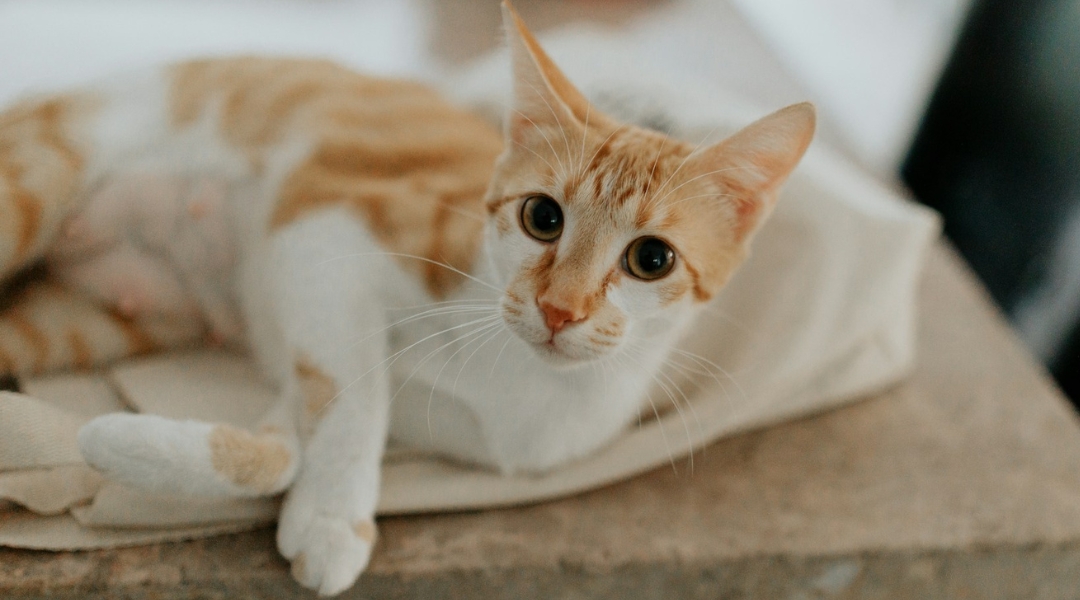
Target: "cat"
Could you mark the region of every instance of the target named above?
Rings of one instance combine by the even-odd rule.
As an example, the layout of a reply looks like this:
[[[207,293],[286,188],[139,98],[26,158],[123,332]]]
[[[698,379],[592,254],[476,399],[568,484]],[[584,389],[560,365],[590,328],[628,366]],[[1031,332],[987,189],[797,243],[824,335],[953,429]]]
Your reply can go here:
[[[502,132],[420,84],[361,76],[327,61],[246,57],[199,60],[109,80],[79,91],[24,101],[0,115],[0,273],[7,279],[44,260],[47,278],[29,284],[0,316],[0,367],[17,375],[97,365],[126,356],[209,341],[247,347],[279,392],[279,402],[253,429],[127,413],[98,416],[79,431],[78,445],[87,462],[111,478],[155,493],[253,497],[285,493],[276,539],[298,582],[327,596],[349,589],[366,566],[378,531],[373,520],[386,438],[507,473],[544,471],[585,455],[609,441],[642,413],[648,383],[674,342],[732,275],[814,136],[815,111],[805,102],[768,115],[717,144],[703,148],[616,120],[596,110],[551,61],[507,2],[502,4],[512,63],[513,97]]]

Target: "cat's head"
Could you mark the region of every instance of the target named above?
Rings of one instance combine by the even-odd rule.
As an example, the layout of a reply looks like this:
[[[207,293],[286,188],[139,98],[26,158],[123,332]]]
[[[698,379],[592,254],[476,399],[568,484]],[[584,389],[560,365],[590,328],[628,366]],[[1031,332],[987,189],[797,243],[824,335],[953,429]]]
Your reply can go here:
[[[773,208],[781,185],[796,166],[812,139],[816,117],[812,104],[796,104],[761,119],[716,145],[699,148],[656,132],[617,122],[595,109],[550,60],[510,6],[504,3],[504,18],[513,64],[513,98],[505,127],[506,148],[499,159],[486,202],[489,218],[486,243],[497,274],[505,286],[501,309],[506,324],[544,358],[557,365],[575,365],[615,353],[629,343],[642,342],[679,325],[720,290],[746,255],[748,242]]]

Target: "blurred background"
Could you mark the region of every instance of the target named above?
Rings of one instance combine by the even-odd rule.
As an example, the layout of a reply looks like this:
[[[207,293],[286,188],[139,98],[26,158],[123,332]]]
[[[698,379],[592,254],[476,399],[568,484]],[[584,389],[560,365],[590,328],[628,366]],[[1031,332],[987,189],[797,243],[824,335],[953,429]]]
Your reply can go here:
[[[533,30],[551,35],[559,28],[587,26],[620,34],[656,65],[694,73],[767,110],[808,98],[817,103],[822,116],[822,138],[883,178],[908,186],[916,198],[943,213],[946,233],[984,282],[997,304],[1075,402],[1080,402],[1080,0],[515,0],[515,5]],[[0,104],[29,91],[70,85],[128,67],[200,54],[248,52],[327,55],[367,71],[421,77],[453,70],[499,45],[500,19],[497,0],[0,0]]]

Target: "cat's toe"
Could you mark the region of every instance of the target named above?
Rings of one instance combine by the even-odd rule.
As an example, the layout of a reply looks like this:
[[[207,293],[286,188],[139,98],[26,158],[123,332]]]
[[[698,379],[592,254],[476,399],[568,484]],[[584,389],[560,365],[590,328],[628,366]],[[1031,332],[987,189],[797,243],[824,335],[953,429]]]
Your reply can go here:
[[[302,523],[293,523],[284,514],[278,532],[278,545],[283,555],[291,560],[293,577],[303,586],[317,590],[321,596],[334,596],[350,588],[368,563],[375,535],[375,527],[372,521],[364,519],[351,523],[346,519],[312,514]]]

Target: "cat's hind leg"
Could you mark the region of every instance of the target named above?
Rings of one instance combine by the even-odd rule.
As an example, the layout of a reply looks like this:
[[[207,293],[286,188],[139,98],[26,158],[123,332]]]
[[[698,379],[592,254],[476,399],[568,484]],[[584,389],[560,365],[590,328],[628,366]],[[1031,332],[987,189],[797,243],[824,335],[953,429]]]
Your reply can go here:
[[[138,85],[108,85],[79,92],[28,99],[0,111],[0,285],[7,287],[0,298],[0,372],[24,375],[65,368],[94,366],[144,351],[184,344],[201,336],[201,324],[123,311],[77,290],[76,282],[34,282],[20,294],[10,289],[11,279],[47,260],[50,253],[71,229],[71,220],[86,204],[89,189],[122,157],[137,156],[162,138],[161,96],[167,88],[159,75],[138,76]]]
[[[107,363],[122,357],[140,354],[162,348],[169,348],[192,344],[200,340],[203,334],[202,325],[196,321],[180,319],[131,318],[105,306],[93,298],[50,280],[35,280],[5,300],[6,305],[0,312],[0,372],[19,376],[34,375],[66,368],[86,369]]]

